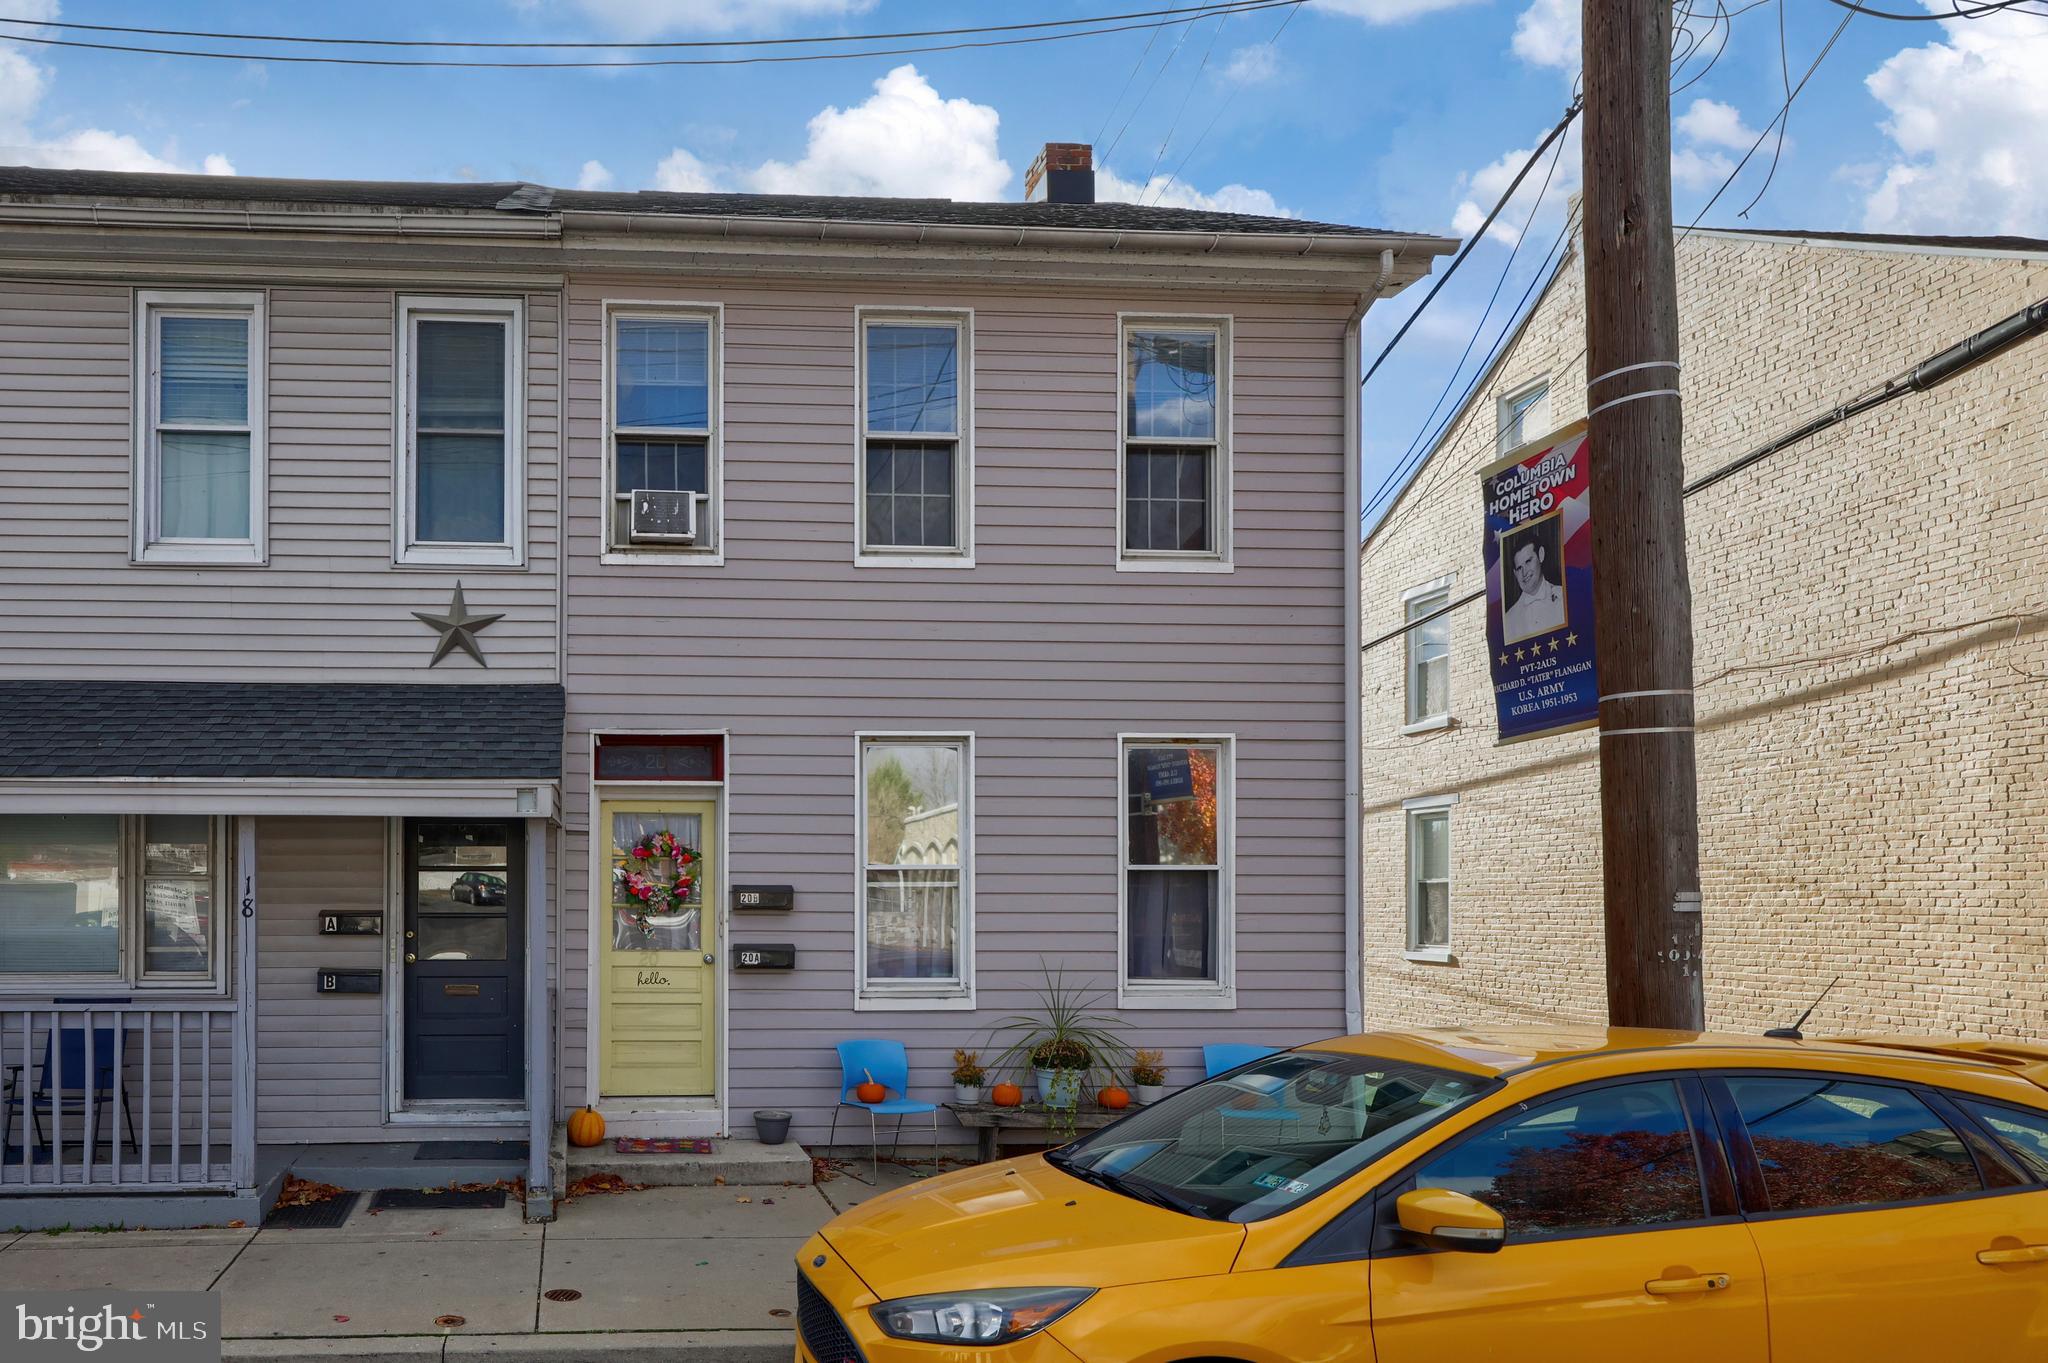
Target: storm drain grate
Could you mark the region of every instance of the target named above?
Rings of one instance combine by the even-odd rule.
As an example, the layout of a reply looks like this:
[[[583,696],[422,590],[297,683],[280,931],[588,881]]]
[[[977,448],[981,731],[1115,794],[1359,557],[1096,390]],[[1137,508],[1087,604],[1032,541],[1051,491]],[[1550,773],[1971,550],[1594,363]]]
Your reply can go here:
[[[417,1161],[464,1162],[524,1162],[529,1149],[524,1143],[509,1141],[443,1141],[423,1143],[417,1147],[413,1159]]]
[[[371,1203],[371,1211],[402,1210],[460,1210],[502,1208],[506,1201],[506,1191],[501,1188],[490,1188],[471,1191],[444,1189],[422,1189],[403,1188],[378,1190]]]
[[[583,1294],[580,1290],[571,1288],[558,1288],[544,1291],[541,1295],[548,1301],[560,1303],[574,1302],[582,1299]]]
[[[352,1212],[359,1196],[358,1192],[350,1191],[341,1195],[306,1204],[274,1207],[265,1217],[261,1226],[265,1229],[329,1229],[342,1227]]]

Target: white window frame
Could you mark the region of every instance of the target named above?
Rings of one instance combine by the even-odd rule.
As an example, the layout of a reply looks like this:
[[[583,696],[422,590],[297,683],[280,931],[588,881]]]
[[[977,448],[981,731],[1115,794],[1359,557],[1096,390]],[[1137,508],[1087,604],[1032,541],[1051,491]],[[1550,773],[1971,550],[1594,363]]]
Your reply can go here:
[[[1418,714],[1418,698],[1415,686],[1417,630],[1410,627],[1403,636],[1403,735],[1445,729],[1451,725],[1451,650],[1448,640],[1444,660],[1444,710],[1437,714]],[[1410,625],[1420,617],[1451,604],[1457,580],[1454,572],[1408,589],[1402,597],[1404,624]]]
[[[1496,453],[1504,455],[1549,433],[1552,428],[1551,411],[1550,377],[1547,373],[1520,385],[1499,397],[1496,402],[1496,428],[1495,433]],[[1543,395],[1543,420],[1533,432],[1529,430],[1526,419],[1521,422],[1521,438],[1510,444],[1505,442],[1505,432],[1516,404],[1540,391]]]
[[[976,1006],[974,884],[975,810],[974,759],[975,733],[968,731],[861,731],[855,733],[853,755],[855,830],[854,861],[854,1011],[973,1011]],[[865,754],[868,747],[888,744],[956,745],[961,750],[960,877],[960,915],[956,935],[956,961],[960,979],[953,981],[868,981],[866,960],[867,854]]]
[[[394,418],[395,422],[394,561],[402,566],[524,567],[526,554],[525,409],[526,303],[524,297],[410,296],[398,298]],[[415,457],[416,359],[415,323],[425,320],[498,323],[506,328],[505,365],[505,541],[493,543],[419,542],[416,537]]]
[[[854,567],[971,569],[975,566],[974,391],[974,311],[970,308],[863,306],[855,307],[855,421],[853,505]],[[868,545],[865,511],[867,449],[871,440],[939,443],[943,437],[868,429],[868,329],[871,324],[936,327],[951,326],[958,332],[955,446],[955,547],[947,549],[920,546],[901,548]]]
[[[116,859],[117,890],[121,919],[118,932],[117,966],[114,972],[0,976],[0,998],[35,998],[107,991],[223,997],[228,994],[229,937],[236,917],[228,911],[232,885],[230,819],[209,815],[209,881],[211,892],[209,935],[210,966],[205,975],[146,977],[144,840],[147,815],[117,815],[119,846]]]
[[[1117,571],[1233,573],[1234,342],[1232,314],[1184,315],[1119,312],[1117,318],[1115,366],[1117,423],[1114,562]],[[1134,440],[1129,431],[1129,339],[1133,330],[1209,330],[1217,336],[1217,412],[1210,485],[1212,548],[1206,551],[1127,550],[1127,465],[1133,443],[1178,446],[1208,443],[1198,440],[1147,437]]]
[[[724,304],[717,302],[674,300],[609,299],[603,303],[604,324],[602,341],[604,453],[603,493],[605,510],[600,520],[600,563],[614,566],[655,564],[715,568],[726,562],[726,485],[723,468]],[[616,425],[617,321],[630,320],[708,321],[710,329],[708,376],[708,429],[635,427],[622,429]],[[613,542],[613,509],[630,490],[617,488],[616,441],[623,432],[629,438],[706,438],[709,498],[699,502],[699,527],[710,526],[710,545],[632,545]]]
[[[1452,894],[1454,882],[1454,845],[1452,841],[1452,813],[1460,798],[1453,794],[1413,798],[1403,802],[1404,860],[1404,958],[1413,962],[1433,964],[1454,964],[1453,944],[1455,940]],[[1446,892],[1446,940],[1443,944],[1423,945],[1419,932],[1422,881],[1418,876],[1417,844],[1422,821],[1441,817],[1445,823],[1447,865],[1443,881]]]
[[[198,291],[138,290],[135,295],[133,421],[131,484],[131,561],[140,564],[259,566],[267,562],[267,295],[262,291]],[[248,330],[249,535],[247,539],[168,539],[160,536],[159,426],[156,417],[160,395],[160,319],[165,316],[226,316],[246,317]],[[236,428],[210,426],[196,429],[218,431]]]
[[[1235,892],[1236,804],[1235,781],[1236,735],[1232,733],[1131,732],[1117,734],[1115,753],[1117,842],[1117,1006],[1132,1009],[1178,1009],[1235,1010]],[[1213,981],[1166,981],[1134,980],[1129,977],[1129,878],[1131,871],[1129,836],[1130,793],[1128,755],[1134,748],[1202,746],[1219,749],[1217,788],[1219,796],[1217,890],[1217,979]]]

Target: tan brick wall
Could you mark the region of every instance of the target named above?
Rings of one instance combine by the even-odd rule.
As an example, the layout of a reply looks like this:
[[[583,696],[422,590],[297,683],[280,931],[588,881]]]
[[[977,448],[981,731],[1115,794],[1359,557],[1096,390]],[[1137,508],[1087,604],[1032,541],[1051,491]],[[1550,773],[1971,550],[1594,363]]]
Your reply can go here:
[[[1794,447],[1687,502],[1701,726],[1698,743],[1709,1025],[1747,1032],[1793,1019],[1836,974],[1845,977],[1811,1027],[2048,1036],[2048,788],[2041,777],[2048,719],[2048,341],[2038,337],[1928,394],[1910,395]],[[1582,733],[1498,747],[1486,666],[1481,603],[1451,616],[1451,728],[1404,736],[1404,647],[1394,642],[1364,655],[1362,705],[1365,1007],[1368,1026],[1603,1018],[1597,739]],[[1696,476],[2048,293],[2048,262],[2003,257],[1912,253],[1695,236],[1678,247],[1688,476]],[[1455,572],[1458,595],[1483,586],[1477,470],[1492,459],[1496,397],[1548,373],[1557,426],[1584,414],[1583,289],[1574,256],[1512,348],[1361,555],[1364,638],[1400,625],[1406,589]],[[1406,799],[1452,793],[1452,962],[1406,960]]]

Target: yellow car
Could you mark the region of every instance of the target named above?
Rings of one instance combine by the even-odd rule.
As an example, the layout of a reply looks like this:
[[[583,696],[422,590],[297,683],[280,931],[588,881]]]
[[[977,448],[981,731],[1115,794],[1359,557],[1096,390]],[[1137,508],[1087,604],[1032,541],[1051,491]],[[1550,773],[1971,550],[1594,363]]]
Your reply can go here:
[[[798,1363],[1440,1363],[1446,1360],[1853,1363],[2048,1361],[2048,1046],[1879,1038],[1801,1041],[1632,1030],[1371,1033],[1280,1052],[1175,1094],[1056,1151],[953,1172],[871,1200],[829,1224],[798,1253]]]

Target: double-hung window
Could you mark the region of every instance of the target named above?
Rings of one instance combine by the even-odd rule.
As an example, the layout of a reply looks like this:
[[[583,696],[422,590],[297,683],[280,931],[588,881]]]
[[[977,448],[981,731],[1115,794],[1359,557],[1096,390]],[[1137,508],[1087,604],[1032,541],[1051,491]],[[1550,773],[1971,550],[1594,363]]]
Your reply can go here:
[[[862,313],[859,317],[861,390],[860,474],[857,563],[865,565],[972,566],[972,460],[969,437],[972,404],[971,319],[965,313]]]
[[[519,299],[413,297],[400,299],[398,562],[428,564],[518,565],[524,561],[523,385],[524,305]]]
[[[1432,958],[1448,955],[1450,943],[1450,807],[1440,804],[1407,810],[1408,836],[1407,947],[1409,954]]]
[[[856,739],[860,782],[858,833],[860,869],[856,1007],[865,1008],[967,1008],[972,1006],[972,736],[891,735],[865,734]]]
[[[261,564],[265,551],[265,311],[263,294],[142,292],[138,298],[136,441],[133,552],[139,562]]]
[[[1449,586],[1438,589],[1426,589],[1410,595],[1405,604],[1405,617],[1411,626],[1406,635],[1405,704],[1406,725],[1413,727],[1443,722],[1449,714],[1448,685],[1450,622],[1448,614],[1437,614],[1451,603]]]
[[[1497,451],[1505,454],[1548,433],[1551,428],[1551,410],[1549,385],[1546,377],[1513,390],[1497,402]]]
[[[1120,740],[1122,952],[1118,999],[1123,1006],[1230,1007],[1234,1005],[1233,874],[1234,819],[1231,739],[1217,736],[1166,738],[1126,736]]]
[[[217,989],[222,979],[224,822],[200,815],[8,814],[0,818],[0,993],[73,992],[82,987]]]
[[[722,475],[719,436],[719,316],[715,308],[631,307],[615,307],[608,313],[610,369],[609,496],[607,551],[625,555],[675,554],[695,561],[716,560],[722,552]]]
[[[1125,320],[1121,329],[1120,569],[1227,569],[1230,560],[1229,329],[1225,319]]]

